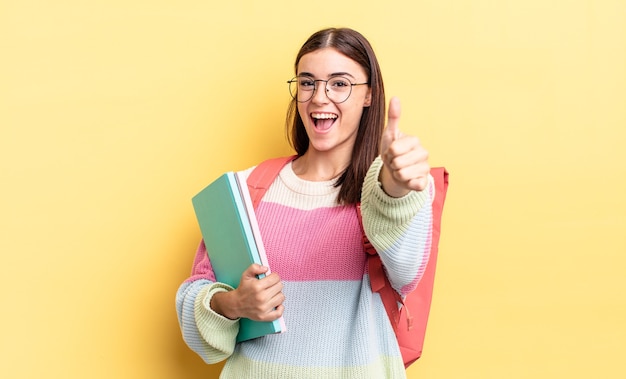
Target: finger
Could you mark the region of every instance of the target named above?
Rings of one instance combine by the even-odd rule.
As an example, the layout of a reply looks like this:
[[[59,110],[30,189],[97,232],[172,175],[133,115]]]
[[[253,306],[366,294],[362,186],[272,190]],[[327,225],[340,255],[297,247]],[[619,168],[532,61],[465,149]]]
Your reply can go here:
[[[387,133],[392,137],[391,139],[392,141],[397,139],[400,133],[399,128],[399,122],[401,114],[401,109],[400,100],[396,97],[392,97],[389,104],[388,114]]]
[[[268,270],[268,268],[264,266],[254,263],[256,264],[251,264],[244,272],[242,276],[244,277],[253,278],[257,277],[260,275],[265,274]]]
[[[280,291],[270,296],[263,306],[264,309],[259,316],[260,317],[269,321],[276,319],[281,316],[284,310],[283,302],[285,301],[284,292]]]
[[[272,273],[264,277],[259,280],[258,288],[264,291],[267,291],[268,296],[273,296],[276,294],[281,292],[283,287],[283,283],[281,281],[279,276],[275,273]]]
[[[259,316],[258,322],[259,321],[273,321],[279,318],[283,315],[284,311],[284,306],[281,304],[269,311]]]
[[[416,191],[422,191],[427,188],[428,184],[429,181],[428,176],[423,176],[421,177],[417,177],[410,180],[408,184],[409,188]]]
[[[270,274],[259,278],[259,280],[254,282],[255,288],[259,291],[265,291],[266,295],[270,298],[281,292],[283,288],[283,284],[281,281],[279,276],[275,273]]]
[[[280,304],[282,305],[277,306],[275,310],[274,311],[274,315],[278,318],[282,316],[284,312],[284,305]]]
[[[268,304],[272,309],[275,308],[283,303],[285,299],[285,294],[281,291],[272,296],[268,302]]]
[[[401,169],[394,172],[394,177],[398,180],[402,182],[406,183],[406,187],[413,190],[420,191],[424,189],[428,183],[428,179],[430,167],[426,161],[421,161],[415,164],[409,165]]]
[[[428,161],[428,153],[421,145],[417,137],[409,135],[402,135],[394,144],[394,149],[395,157],[394,161],[396,168],[406,167]]]

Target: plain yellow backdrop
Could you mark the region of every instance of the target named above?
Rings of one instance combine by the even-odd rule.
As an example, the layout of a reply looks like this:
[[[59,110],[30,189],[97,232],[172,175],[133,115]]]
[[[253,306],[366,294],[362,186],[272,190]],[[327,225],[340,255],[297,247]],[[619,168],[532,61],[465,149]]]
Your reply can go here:
[[[619,0],[331,1],[301,2],[117,0],[0,1],[0,301],[0,376],[7,378],[216,378],[220,367],[207,366],[182,343],[173,302],[177,287],[187,276],[199,237],[190,198],[221,172],[246,168],[265,158],[290,153],[284,135],[284,117],[289,98],[285,81],[293,77],[293,57],[311,32],[327,26],[352,26],[372,41],[380,60],[388,94],[400,97],[403,107],[402,130],[419,136],[430,152],[432,165],[445,165],[451,174],[432,311],[423,358],[409,369],[409,378],[623,378],[626,331],[626,4]]]

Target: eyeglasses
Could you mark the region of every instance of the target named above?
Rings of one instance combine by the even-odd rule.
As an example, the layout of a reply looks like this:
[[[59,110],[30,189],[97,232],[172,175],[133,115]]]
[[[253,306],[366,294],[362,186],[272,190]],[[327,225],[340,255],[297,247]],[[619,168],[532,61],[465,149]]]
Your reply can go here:
[[[349,97],[354,86],[370,84],[368,83],[353,83],[347,78],[343,76],[339,76],[333,77],[327,80],[315,79],[305,76],[297,76],[287,82],[289,85],[289,91],[292,97],[298,102],[307,102],[312,98],[317,88],[317,82],[323,82],[325,85],[326,94],[329,100],[337,104],[345,102]]]

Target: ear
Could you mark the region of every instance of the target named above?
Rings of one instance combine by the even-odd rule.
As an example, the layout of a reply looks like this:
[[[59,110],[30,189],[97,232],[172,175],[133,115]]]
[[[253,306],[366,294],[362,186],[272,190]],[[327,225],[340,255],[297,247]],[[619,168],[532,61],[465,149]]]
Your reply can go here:
[[[364,102],[364,107],[367,107],[371,106],[372,92],[371,86],[370,88],[369,86]]]

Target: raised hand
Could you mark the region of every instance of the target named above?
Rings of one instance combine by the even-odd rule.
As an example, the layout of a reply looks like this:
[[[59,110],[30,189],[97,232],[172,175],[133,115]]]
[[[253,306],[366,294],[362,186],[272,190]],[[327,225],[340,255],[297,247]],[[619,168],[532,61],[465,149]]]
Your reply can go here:
[[[428,179],[430,168],[428,161],[428,153],[421,144],[417,137],[403,134],[399,128],[399,123],[401,112],[400,100],[394,97],[390,101],[388,112],[388,123],[381,140],[381,156],[384,164],[380,175],[383,190],[392,197],[401,197],[407,194],[412,190],[419,191],[425,189],[428,184]]]

